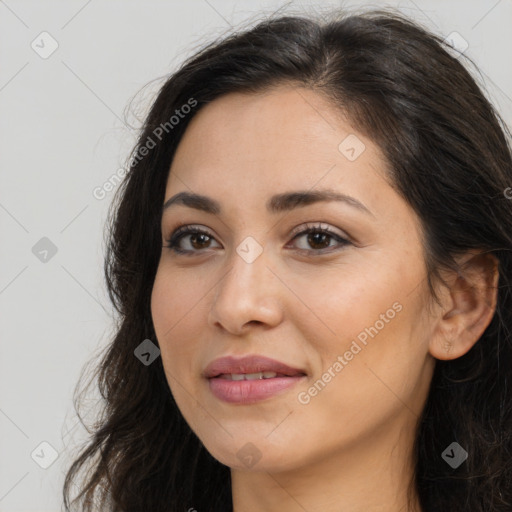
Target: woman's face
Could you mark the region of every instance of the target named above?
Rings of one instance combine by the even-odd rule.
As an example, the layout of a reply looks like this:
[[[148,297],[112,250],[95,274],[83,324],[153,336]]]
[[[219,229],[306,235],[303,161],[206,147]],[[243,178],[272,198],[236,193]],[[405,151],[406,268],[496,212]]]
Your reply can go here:
[[[355,454],[377,443],[404,438],[412,443],[414,426],[427,395],[434,362],[427,349],[432,327],[424,311],[427,297],[426,276],[417,215],[383,178],[386,164],[376,145],[347,122],[326,99],[309,90],[284,86],[263,94],[229,94],[210,103],[193,118],[179,145],[168,178],[165,201],[181,193],[205,195],[214,208],[199,200],[177,201],[164,210],[162,221],[162,252],[152,294],[152,316],[170,389],[186,421],[215,458],[232,468],[277,471],[301,467],[339,454]],[[216,359],[229,356],[237,358],[256,355],[279,361],[296,371],[265,373],[265,379],[247,380],[242,374],[283,370],[264,364],[221,366],[208,379],[203,372]],[[166,247],[168,239],[183,225],[193,231],[174,239],[174,249]],[[323,193],[339,194],[341,199],[321,200]]]

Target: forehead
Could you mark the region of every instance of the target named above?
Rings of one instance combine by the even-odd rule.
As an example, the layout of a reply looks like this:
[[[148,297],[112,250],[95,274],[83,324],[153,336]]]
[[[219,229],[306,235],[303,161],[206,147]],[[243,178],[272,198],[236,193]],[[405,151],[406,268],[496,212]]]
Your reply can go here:
[[[352,194],[363,194],[370,203],[379,186],[384,186],[383,177],[387,164],[378,147],[354,128],[345,116],[324,97],[308,89],[284,86],[260,93],[230,93],[215,100],[199,111],[189,124],[176,151],[168,180],[166,197],[177,191],[186,190],[221,197],[229,190],[235,193],[233,198],[249,203],[260,202],[271,193],[298,189],[329,188]],[[361,154],[354,159],[354,152],[344,153],[347,149],[352,149]]]

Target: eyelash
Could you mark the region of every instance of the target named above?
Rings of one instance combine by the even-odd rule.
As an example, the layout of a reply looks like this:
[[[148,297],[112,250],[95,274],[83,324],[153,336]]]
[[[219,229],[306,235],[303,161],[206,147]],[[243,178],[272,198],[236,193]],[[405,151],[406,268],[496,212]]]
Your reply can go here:
[[[201,252],[201,250],[187,250],[179,249],[178,245],[182,238],[188,235],[196,234],[203,234],[213,239],[214,237],[207,231],[199,227],[194,227],[187,225],[177,228],[169,238],[165,240],[166,245],[164,246],[175,253],[190,256]],[[292,241],[301,236],[313,233],[319,233],[327,235],[337,241],[340,245],[339,250],[352,242],[342,237],[327,227],[322,227],[319,225],[313,225],[313,226],[306,224],[306,229],[292,233]],[[309,250],[303,249],[298,249],[298,251],[310,254],[312,253],[323,254],[333,252],[332,246],[324,249],[318,250],[313,249]]]

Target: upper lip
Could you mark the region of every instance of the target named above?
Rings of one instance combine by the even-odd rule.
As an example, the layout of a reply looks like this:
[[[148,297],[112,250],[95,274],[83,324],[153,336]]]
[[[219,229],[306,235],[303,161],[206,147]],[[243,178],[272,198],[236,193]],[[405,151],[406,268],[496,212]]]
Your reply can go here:
[[[248,355],[250,356],[239,357],[229,356],[216,359],[207,365],[203,372],[203,376],[207,378],[213,378],[223,374],[244,374],[257,373],[267,371],[271,371],[288,376],[307,375],[304,370],[292,367],[282,362],[260,355]]]

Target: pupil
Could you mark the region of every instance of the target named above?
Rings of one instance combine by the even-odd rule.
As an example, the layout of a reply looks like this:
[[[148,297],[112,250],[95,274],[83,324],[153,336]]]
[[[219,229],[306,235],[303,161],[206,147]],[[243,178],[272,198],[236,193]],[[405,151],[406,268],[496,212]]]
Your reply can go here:
[[[317,246],[315,245],[318,244],[322,245],[322,243],[330,236],[324,233],[316,233],[310,234],[308,238],[308,242],[313,246]],[[325,248],[328,244],[328,242],[325,246],[325,242],[321,248]]]
[[[197,244],[197,245],[201,246],[202,243],[205,243],[205,238],[209,238],[208,235],[206,235],[202,233],[197,233],[199,234],[193,234],[191,237],[191,241],[192,245],[196,248],[196,242]],[[199,242],[198,240],[199,238]]]

